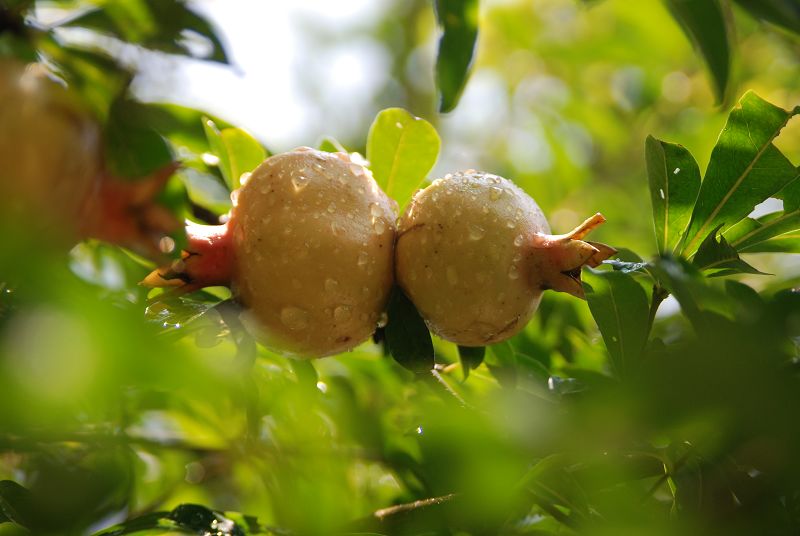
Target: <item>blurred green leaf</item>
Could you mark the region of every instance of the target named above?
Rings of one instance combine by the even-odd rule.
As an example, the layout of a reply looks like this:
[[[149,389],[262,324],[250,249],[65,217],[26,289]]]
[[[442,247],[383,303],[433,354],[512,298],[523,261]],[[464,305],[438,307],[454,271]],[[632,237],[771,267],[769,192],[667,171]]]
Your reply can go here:
[[[435,10],[438,23],[442,30],[442,34],[439,40],[436,65],[436,78],[440,101],[439,106],[439,112],[445,113],[453,110],[456,106],[467,81],[475,50],[478,33],[478,0],[435,0]]]
[[[327,136],[322,139],[318,145],[318,149],[322,151],[335,153],[336,152],[347,152],[343,145],[336,139],[329,136]]]
[[[723,102],[729,79],[731,62],[730,35],[732,31],[729,27],[729,18],[719,0],[664,0],[667,6],[690,40],[703,57],[707,65],[713,80],[713,88],[718,101]]]
[[[395,287],[392,293],[387,307],[388,321],[385,330],[386,344],[390,353],[394,359],[404,367],[418,374],[425,374],[430,372],[434,365],[434,352],[431,337],[426,325],[416,308],[399,287]]]
[[[175,0],[128,0],[124,2],[101,2],[101,7],[89,10],[64,22],[64,26],[87,28],[148,48],[170,53],[227,63],[227,57],[221,42],[211,24],[204,18],[187,7],[183,1]]]
[[[784,28],[797,34],[800,34],[800,4],[795,0],[733,0],[752,15],[757,18]]]
[[[725,232],[725,237],[733,248],[740,252],[782,251],[779,249],[774,249],[779,241],[790,247],[788,251],[794,251],[791,247],[792,240],[800,241],[800,209],[793,212],[776,212],[767,214],[758,218],[746,218]]]
[[[207,139],[214,153],[219,159],[219,167],[227,185],[231,191],[240,187],[242,174],[250,172],[263,162],[267,155],[265,150],[258,141],[245,131],[238,128],[227,128],[220,131],[211,119],[205,118],[204,123]]]
[[[107,164],[111,173],[118,177],[132,179],[145,177],[173,162],[173,156],[168,143],[142,118],[142,104],[122,97],[112,105],[105,129],[105,147]]]
[[[488,346],[488,352],[485,358],[486,364],[492,374],[498,381],[502,385],[507,388],[513,388],[517,385],[518,377],[518,366],[517,355],[514,346],[508,341],[505,341]]]
[[[763,274],[740,258],[735,248],[730,245],[724,237],[720,235],[717,240],[718,227],[712,231],[700,246],[694,257],[693,262],[700,270],[713,270],[715,276],[729,275],[738,273]]]
[[[688,224],[700,187],[701,181],[699,167],[690,153],[682,146],[661,141],[648,135],[645,152],[658,250],[662,252],[673,252]]]
[[[644,289],[631,275],[617,271],[603,271],[588,269],[583,272],[584,288],[591,312],[597,323],[610,356],[612,366],[617,375],[623,377],[637,366],[649,334],[650,325],[648,321],[649,309],[647,296]]]
[[[800,111],[800,107],[788,112],[765,101],[752,92],[747,92],[731,113],[714,149],[709,163],[683,244],[683,252],[688,255],[693,254],[711,230],[719,226],[723,231],[734,225],[749,214],[755,206],[781,190],[798,177],[798,171],[772,143],[792,116]]]
[[[390,108],[382,111],[377,115],[369,130],[367,142],[367,158],[370,163],[370,167],[379,186],[392,198],[398,202],[401,211],[437,161],[441,142],[438,134],[432,125],[423,119],[413,116],[401,108]]]
[[[8,480],[2,480],[0,483],[0,517],[24,527],[30,527],[35,515],[32,496],[28,490],[14,481]]]
[[[459,359],[462,368],[464,380],[468,378],[470,370],[477,368],[483,361],[486,350],[486,347],[467,347],[458,345],[458,351]]]
[[[199,155],[210,150],[205,128],[205,119],[210,117],[202,111],[169,103],[143,103],[140,112],[144,121],[163,136],[170,140],[175,146],[188,148],[191,152]],[[210,118],[218,128],[230,128],[231,125],[217,117]]]

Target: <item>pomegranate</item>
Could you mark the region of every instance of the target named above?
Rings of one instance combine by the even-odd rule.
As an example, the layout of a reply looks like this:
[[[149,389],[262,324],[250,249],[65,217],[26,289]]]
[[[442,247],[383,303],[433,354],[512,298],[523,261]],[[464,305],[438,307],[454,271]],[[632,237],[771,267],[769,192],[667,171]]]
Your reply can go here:
[[[178,286],[182,292],[212,285],[228,285],[245,308],[245,323],[262,343],[273,350],[299,357],[321,357],[346,351],[367,339],[373,332],[386,303],[393,281],[393,246],[395,234],[396,206],[380,189],[368,170],[344,153],[327,153],[308,148],[299,148],[290,152],[270,157],[255,169],[240,189],[233,192],[234,205],[227,223],[217,226],[187,224],[188,245],[180,260],[167,267],[154,271],[143,283],[150,286]]]
[[[444,339],[466,346],[480,346],[503,341],[520,331],[535,312],[544,289],[552,289],[584,298],[580,275],[582,265],[594,267],[616,252],[607,245],[581,240],[587,233],[606,220],[598,213],[566,235],[551,235],[547,220],[534,200],[510,181],[496,175],[470,170],[438,179],[416,194],[399,221],[396,249],[396,274],[399,284],[416,306],[431,330]]]
[[[40,239],[62,245],[70,245],[78,240],[90,237],[129,247],[145,254],[158,254],[157,244],[162,235],[177,228],[179,224],[168,211],[153,201],[176,167],[170,165],[146,178],[130,181],[115,178],[108,173],[103,163],[102,128],[90,116],[74,93],[52,78],[43,64],[25,64],[13,59],[0,59],[0,197],[0,211],[5,224],[9,226],[18,221],[28,221],[27,230]]]

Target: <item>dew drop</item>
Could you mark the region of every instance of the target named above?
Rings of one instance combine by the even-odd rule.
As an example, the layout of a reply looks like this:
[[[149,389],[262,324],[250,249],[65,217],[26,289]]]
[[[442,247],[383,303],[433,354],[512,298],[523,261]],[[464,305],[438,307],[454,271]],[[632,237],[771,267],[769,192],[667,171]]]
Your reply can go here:
[[[428,279],[432,278],[433,274],[433,270],[430,266],[426,266],[425,269],[425,275]]]
[[[372,216],[376,218],[381,216],[382,215],[382,211],[378,203],[372,203],[370,206],[370,212]]]
[[[291,330],[300,330],[305,329],[308,325],[308,319],[309,315],[307,311],[298,307],[289,306],[282,309],[280,315],[282,323]]]
[[[663,189],[659,189],[659,194],[661,198],[661,199],[665,199],[665,193]]]
[[[307,177],[301,174],[291,179],[291,182],[295,193],[299,193],[308,186],[308,181]]]
[[[676,175],[682,170],[678,167],[676,167],[673,172],[674,175]]]
[[[489,209],[486,205],[482,206],[482,211],[484,214],[488,214],[489,213]]]
[[[243,186],[248,182],[252,175],[252,173],[250,172],[245,172],[240,175],[239,180],[240,185]]]
[[[335,292],[339,289],[339,283],[336,279],[330,278],[326,278],[324,285],[325,290],[330,293]]]
[[[352,314],[351,307],[346,305],[340,305],[335,308],[333,312],[333,318],[338,322],[346,322],[351,318]]]
[[[522,235],[520,234],[515,237],[514,242],[513,242],[516,247],[520,247],[523,243],[524,239]]]
[[[336,208],[335,204],[336,203],[332,202],[328,205],[327,210],[328,212],[332,214],[335,212]]]
[[[230,194],[230,198],[231,202],[235,207],[238,203],[238,199],[240,194],[240,189],[235,189],[237,190],[233,190]]]
[[[517,265],[512,265],[509,269],[508,273],[508,277],[513,280],[515,280],[519,278],[519,272],[516,266]]]
[[[388,315],[386,312],[382,312],[379,317],[377,321],[377,327],[381,328],[385,327],[388,323]]]
[[[485,230],[481,227],[475,224],[469,224],[469,239],[475,241],[479,240],[485,236]]]
[[[386,229],[386,225],[383,219],[381,218],[377,218],[373,223],[373,227],[377,235],[378,234],[379,235],[384,233]]]
[[[163,253],[170,253],[175,250],[176,245],[174,239],[168,236],[163,236],[159,241],[159,250]]]
[[[498,187],[492,186],[494,187],[490,187],[490,196],[491,200],[498,200],[502,194],[502,189]]]
[[[516,222],[512,220],[507,220],[506,225],[508,228],[512,229],[516,226]]]
[[[359,177],[364,174],[363,169],[364,169],[361,165],[353,163],[349,165],[349,169],[352,174],[356,177]]]
[[[395,125],[398,129],[402,129],[403,128],[403,124],[400,122],[396,122]]]
[[[364,266],[368,263],[369,259],[369,255],[364,251],[363,251],[359,253],[357,260],[357,265],[360,266]]]

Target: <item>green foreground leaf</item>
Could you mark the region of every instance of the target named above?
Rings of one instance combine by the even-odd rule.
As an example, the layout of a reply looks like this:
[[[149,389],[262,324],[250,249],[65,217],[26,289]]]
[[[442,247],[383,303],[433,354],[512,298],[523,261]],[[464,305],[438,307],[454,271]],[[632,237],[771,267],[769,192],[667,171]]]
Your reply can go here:
[[[390,353],[395,360],[405,368],[417,374],[426,374],[434,367],[434,351],[431,336],[425,323],[413,304],[399,287],[395,287],[390,298],[387,310],[389,319],[385,330],[386,344]]]
[[[240,187],[242,175],[251,171],[265,160],[267,156],[266,150],[254,137],[242,129],[238,128],[226,128],[220,131],[210,118],[204,118],[203,122],[207,138],[213,152],[219,159],[219,168],[227,185],[231,191]]]

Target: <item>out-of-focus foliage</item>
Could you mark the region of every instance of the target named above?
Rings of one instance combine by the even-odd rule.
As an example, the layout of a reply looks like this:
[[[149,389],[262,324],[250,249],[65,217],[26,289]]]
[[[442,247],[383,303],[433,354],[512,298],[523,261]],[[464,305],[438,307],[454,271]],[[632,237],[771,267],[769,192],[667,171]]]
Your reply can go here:
[[[585,6],[571,0],[484,3],[474,67],[459,105],[445,118],[436,117],[432,39],[438,37],[430,8],[404,11],[418,41],[392,41],[398,20],[378,22],[400,63],[391,80],[408,91],[381,105],[407,108],[432,124],[394,107],[356,140],[324,139],[324,150],[356,149],[369,157],[375,177],[402,204],[425,177],[474,166],[511,177],[542,204],[556,232],[571,228],[589,213],[601,209],[609,221],[600,239],[621,248],[618,259],[586,277],[587,304],[559,294],[547,294],[531,324],[511,340],[485,349],[465,349],[429,336],[410,302],[395,294],[384,331],[349,354],[308,362],[295,362],[258,346],[243,328],[229,290],[213,288],[182,297],[136,285],[154,265],[126,251],[93,241],[80,244],[68,255],[39,246],[24,223],[2,230],[0,254],[0,535],[21,534],[742,534],[794,534],[800,529],[800,431],[795,423],[800,401],[800,279],[796,252],[800,251],[800,145],[794,108],[800,101],[798,40],[736,11],[737,41],[728,92],[745,95],[733,111],[718,108],[703,64],[662,2],[609,0]],[[53,31],[16,16],[32,2],[3,5],[0,47],[4,53],[40,55],[94,106],[99,122],[134,156],[133,169],[165,158],[164,148],[183,165],[163,196],[178,215],[215,223],[230,207],[230,192],[268,151],[243,130],[193,109],[132,100],[126,89],[129,77],[107,49],[76,50]],[[218,44],[184,3],[165,2],[184,15],[167,21],[158,2],[56,2],[59,6],[99,8],[74,21],[138,45],[185,54],[178,23]],[[793,1],[736,3],[791,31]],[[444,88],[453,100],[462,82]],[[404,144],[420,144],[410,155]],[[214,45],[210,59],[222,59]]]

